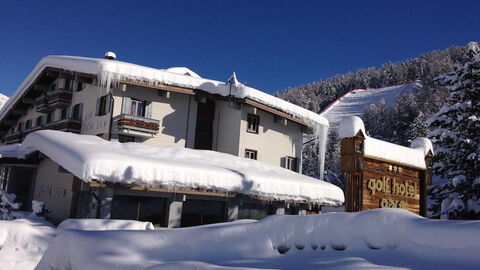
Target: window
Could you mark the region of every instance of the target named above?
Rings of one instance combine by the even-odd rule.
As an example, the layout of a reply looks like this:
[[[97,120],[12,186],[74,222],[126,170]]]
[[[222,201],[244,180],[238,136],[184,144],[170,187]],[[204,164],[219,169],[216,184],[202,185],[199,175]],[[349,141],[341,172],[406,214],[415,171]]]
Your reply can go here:
[[[54,113],[50,112],[48,114],[47,112],[46,119],[46,124],[51,124],[49,123],[53,122],[54,118],[53,120],[53,114]]]
[[[135,142],[135,137],[131,136],[121,135],[119,135],[118,140],[120,143]]]
[[[110,99],[108,96],[108,94],[97,99],[97,105],[96,114],[97,116],[101,116],[105,115],[110,112]]]
[[[181,221],[181,227],[185,227],[216,223],[223,222],[225,221],[225,203],[220,201],[199,200],[189,199],[184,202],[183,203]]]
[[[19,122],[18,124],[17,131],[19,132],[23,130],[23,122]]]
[[[57,84],[55,83],[54,83],[50,86],[50,90],[52,91],[56,89],[57,88]]]
[[[255,150],[246,149],[245,152],[245,158],[247,158],[257,160],[257,151]]]
[[[289,170],[291,170],[297,172],[297,158],[293,157],[286,157],[285,162],[285,168]]]
[[[32,126],[32,120],[27,120],[25,124],[25,130],[27,130],[31,128]]]
[[[80,103],[75,105],[74,105],[72,114],[72,118],[75,119],[80,120],[82,119],[83,105],[84,104]]]
[[[36,122],[35,126],[38,127],[42,126],[43,122],[43,118],[44,117],[40,116],[36,118]]]
[[[259,116],[250,114],[248,114],[247,117],[247,132],[253,133],[257,133],[258,135],[259,120]]]
[[[67,119],[68,115],[68,108],[63,109],[61,111],[60,120],[62,120]]]
[[[144,117],[144,112],[145,102],[143,101],[132,99],[131,102],[131,109],[130,111],[132,115]]]
[[[85,83],[81,82],[76,82],[76,91],[82,91],[85,87]]]
[[[71,90],[71,80],[67,79],[64,79],[64,90]]]
[[[134,220],[143,221],[147,221],[151,222],[155,225],[165,226],[166,216],[167,203],[165,198],[153,197],[145,197],[135,196],[119,195],[115,194],[112,200],[111,219]]]
[[[243,204],[239,206],[238,213],[238,219],[254,219],[259,220],[267,216],[267,208],[265,205],[259,204],[247,203],[243,203]]]

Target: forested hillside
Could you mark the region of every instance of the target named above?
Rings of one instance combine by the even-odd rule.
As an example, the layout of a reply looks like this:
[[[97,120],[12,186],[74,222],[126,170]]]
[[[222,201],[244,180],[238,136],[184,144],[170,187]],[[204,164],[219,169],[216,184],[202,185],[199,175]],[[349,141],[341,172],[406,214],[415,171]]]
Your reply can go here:
[[[432,128],[426,121],[449,102],[450,90],[438,78],[442,75],[450,73],[464,66],[471,58],[467,46],[463,47],[453,47],[440,51],[432,51],[415,58],[396,63],[389,62],[377,69],[373,67],[360,69],[353,73],[348,73],[294,88],[289,88],[275,95],[308,109],[320,113],[325,107],[350,90],[358,88],[380,88],[405,84],[417,80],[421,86],[414,91],[398,95],[393,105],[388,106],[386,102],[382,100],[376,104],[368,104],[363,110],[362,118],[365,123],[366,129],[370,136],[402,145],[408,146],[411,140],[417,137],[426,137]],[[339,167],[339,146],[338,137],[335,130],[331,129],[327,146],[325,170],[325,179],[344,188],[344,184]],[[313,144],[305,144],[303,158],[303,173],[318,178],[318,164],[316,160],[317,150]],[[440,208],[438,204],[443,198],[437,198],[436,214],[438,218]]]

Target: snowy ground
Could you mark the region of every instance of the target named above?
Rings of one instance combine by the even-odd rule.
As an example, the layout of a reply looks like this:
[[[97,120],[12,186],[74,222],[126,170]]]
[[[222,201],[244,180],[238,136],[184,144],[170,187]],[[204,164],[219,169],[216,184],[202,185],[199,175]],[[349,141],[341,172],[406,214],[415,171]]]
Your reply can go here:
[[[404,210],[379,209],[358,213],[335,213],[307,216],[271,216],[260,221],[245,220],[214,225],[168,230],[116,230],[100,231],[56,230],[43,224],[25,220],[5,221],[0,222],[0,264],[2,269],[32,269],[49,243],[48,248],[36,269],[224,269],[432,269],[480,269],[480,221],[451,221],[427,220]],[[98,221],[93,227],[98,230]]]

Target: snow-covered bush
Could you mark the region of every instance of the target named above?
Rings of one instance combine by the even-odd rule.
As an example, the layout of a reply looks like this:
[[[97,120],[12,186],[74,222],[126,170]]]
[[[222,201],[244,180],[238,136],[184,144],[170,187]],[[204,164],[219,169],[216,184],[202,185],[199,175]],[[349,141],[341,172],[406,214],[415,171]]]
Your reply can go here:
[[[16,210],[20,208],[21,207],[21,203],[16,203],[14,202],[16,197],[16,195],[12,193],[8,193],[4,190],[0,188],[0,200],[1,198],[0,207],[1,216],[0,214],[0,220],[12,220],[16,218],[13,214],[12,216],[12,210]]]

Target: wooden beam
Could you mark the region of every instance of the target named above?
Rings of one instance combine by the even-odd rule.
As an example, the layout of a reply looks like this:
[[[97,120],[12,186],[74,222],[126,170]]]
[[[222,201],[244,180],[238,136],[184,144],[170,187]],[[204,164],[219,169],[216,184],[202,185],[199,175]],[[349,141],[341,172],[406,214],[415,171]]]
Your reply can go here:
[[[22,100],[23,103],[32,105],[35,104],[35,100],[34,98],[30,98],[24,97]]]
[[[153,85],[142,82],[125,80],[122,80],[119,82],[127,84],[132,85],[149,88],[157,89],[175,92],[192,95],[196,94],[195,93],[193,89],[186,88],[174,86],[159,84]]]
[[[248,98],[246,98],[245,101],[245,103],[258,108],[259,109],[269,112],[275,115],[280,116],[297,123],[303,125],[308,126],[308,124],[303,121],[284,112],[273,108],[255,101]]]
[[[13,109],[12,114],[17,115],[24,115],[27,111],[28,110],[21,109],[15,108],[17,109]]]
[[[60,76],[60,72],[49,70],[46,71],[46,76],[48,77],[59,78]]]
[[[65,73],[60,73],[59,77],[62,78],[68,79],[72,79],[73,78],[73,74]]]
[[[35,91],[47,91],[49,87],[48,85],[40,84],[34,84],[33,89]]]
[[[93,78],[89,77],[81,76],[77,76],[76,79],[76,81],[82,82],[88,84],[92,84],[93,80]]]
[[[2,121],[3,124],[8,125],[13,125],[17,123],[17,122],[16,120],[6,119]]]

